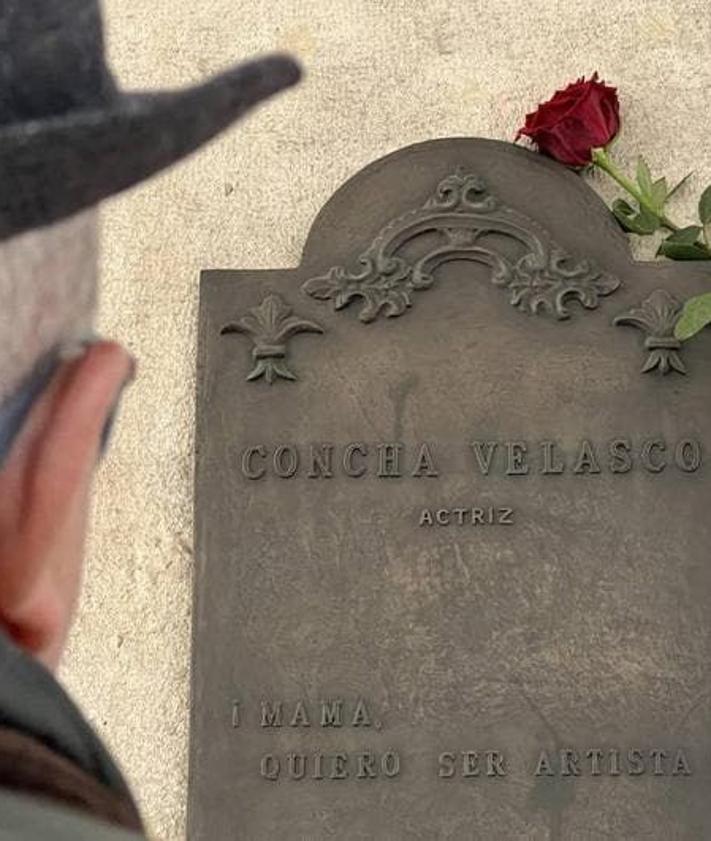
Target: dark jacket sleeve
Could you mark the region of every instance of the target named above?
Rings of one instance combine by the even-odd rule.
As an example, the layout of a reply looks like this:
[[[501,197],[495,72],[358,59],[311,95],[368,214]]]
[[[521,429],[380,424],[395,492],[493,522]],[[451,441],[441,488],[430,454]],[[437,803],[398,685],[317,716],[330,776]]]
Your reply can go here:
[[[0,631],[0,789],[57,802],[127,829],[140,831],[141,823],[137,808],[121,773],[98,737],[58,682],[40,663],[18,648]]]

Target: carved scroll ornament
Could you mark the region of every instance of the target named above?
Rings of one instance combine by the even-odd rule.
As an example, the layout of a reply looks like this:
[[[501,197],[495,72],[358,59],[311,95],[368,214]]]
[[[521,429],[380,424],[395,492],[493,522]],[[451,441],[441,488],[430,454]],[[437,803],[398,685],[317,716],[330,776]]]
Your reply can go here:
[[[367,324],[383,316],[390,318],[403,315],[413,303],[414,293],[430,288],[435,282],[437,269],[449,261],[467,260],[489,266],[491,283],[507,292],[511,305],[528,314],[548,314],[559,320],[570,318],[569,302],[576,301],[586,309],[597,309],[601,298],[619,289],[620,281],[588,260],[571,257],[530,219],[492,196],[480,176],[458,172],[443,179],[423,206],[403,214],[386,225],[358,259],[359,268],[352,269],[339,265],[303,283],[302,291],[315,299],[331,301],[336,312],[359,300],[359,319]],[[245,332],[252,337],[254,366],[246,379],[253,381],[263,377],[270,385],[277,379],[297,379],[286,362],[288,338],[301,332],[324,333],[320,325],[293,315],[291,309],[279,296],[271,294],[238,321],[222,328],[221,333]],[[687,373],[680,353],[682,344],[673,334],[682,310],[682,303],[664,289],[657,289],[640,304],[614,318],[613,325],[632,325],[646,332],[644,345],[648,353],[642,372]]]
[[[621,281],[596,267],[591,260],[572,258],[524,215],[504,205],[489,192],[483,180],[478,175],[455,173],[441,181],[432,197],[422,206],[391,221],[360,256],[358,270],[336,265],[325,274],[306,280],[302,289],[313,298],[333,301],[334,309],[341,310],[358,298],[362,303],[358,318],[368,323],[383,315],[390,317],[400,316],[412,305],[414,292],[430,288],[434,284],[436,270],[445,263],[456,260],[469,260],[489,266],[493,284],[507,291],[511,305],[529,313],[546,312],[561,320],[571,316],[566,303],[574,299],[587,309],[597,308],[600,297],[612,294],[619,286]],[[422,256],[410,257],[404,252],[407,245],[433,235],[435,240]],[[505,252],[501,247],[502,237],[507,247]]]

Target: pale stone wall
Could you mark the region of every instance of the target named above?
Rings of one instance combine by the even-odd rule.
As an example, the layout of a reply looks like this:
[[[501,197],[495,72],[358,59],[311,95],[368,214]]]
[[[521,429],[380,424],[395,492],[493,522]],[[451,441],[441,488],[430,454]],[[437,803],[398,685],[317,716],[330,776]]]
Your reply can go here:
[[[313,216],[344,179],[375,158],[404,145],[437,136],[465,134],[510,139],[527,109],[567,81],[596,69],[621,88],[626,126],[617,154],[627,164],[643,149],[655,169],[677,178],[693,168],[711,181],[710,111],[711,107],[711,18],[706,0],[603,0],[595,4],[571,0],[285,0],[204,0],[193,4],[165,0],[106,0],[110,56],[125,87],[158,87],[184,84],[213,72],[236,58],[276,48],[297,52],[309,71],[302,87],[265,108],[188,162],[104,207],[102,330],[124,341],[139,359],[138,379],[126,398],[112,451],[100,474],[84,598],[63,676],[125,767],[156,837],[171,841],[184,838],[191,584],[193,404],[198,272],[203,267],[279,267],[295,265]],[[691,207],[691,190],[678,201],[680,217]],[[691,184],[694,193],[704,186],[701,175]]]

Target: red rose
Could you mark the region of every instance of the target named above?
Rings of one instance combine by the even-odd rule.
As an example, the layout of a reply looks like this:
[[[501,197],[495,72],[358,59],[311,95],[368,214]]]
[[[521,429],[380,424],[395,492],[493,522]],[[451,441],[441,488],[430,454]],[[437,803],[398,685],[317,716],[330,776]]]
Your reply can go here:
[[[616,89],[605,85],[596,72],[590,80],[580,79],[561,91],[557,91],[550,100],[539,105],[536,111],[526,116],[525,125],[517,132],[516,141],[522,135],[529,137],[543,153],[568,166],[578,168],[585,167],[592,162],[591,149],[604,147],[617,135],[620,126],[619,105]]]

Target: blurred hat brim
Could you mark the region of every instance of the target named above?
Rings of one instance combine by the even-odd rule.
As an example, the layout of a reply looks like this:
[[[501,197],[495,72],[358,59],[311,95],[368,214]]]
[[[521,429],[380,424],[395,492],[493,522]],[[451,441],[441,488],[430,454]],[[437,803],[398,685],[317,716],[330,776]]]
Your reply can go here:
[[[297,82],[302,74],[298,64],[288,56],[276,54],[236,66],[199,85],[182,90],[156,93],[121,93],[100,109],[76,110],[51,118],[13,125],[0,131],[0,240],[68,217],[140,182],[185,157],[226,128],[260,102]]]

